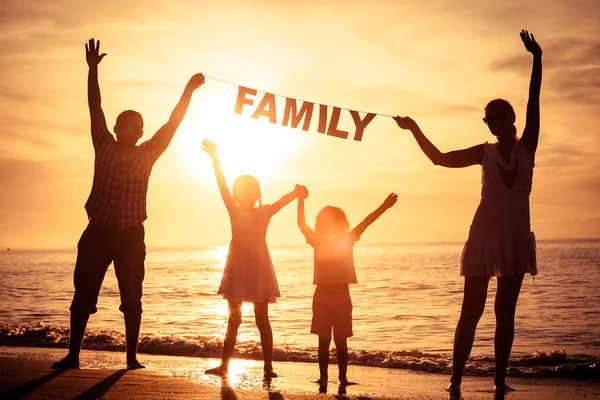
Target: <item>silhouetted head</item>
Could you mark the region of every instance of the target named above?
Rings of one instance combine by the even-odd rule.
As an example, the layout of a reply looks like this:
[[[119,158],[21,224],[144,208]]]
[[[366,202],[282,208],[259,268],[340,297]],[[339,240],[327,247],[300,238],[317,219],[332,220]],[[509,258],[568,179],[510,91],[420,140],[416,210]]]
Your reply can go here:
[[[260,184],[257,179],[251,175],[240,175],[235,181],[232,188],[232,196],[239,206],[243,208],[251,208],[255,207],[256,203],[262,204]]]
[[[114,130],[118,142],[129,145],[135,145],[142,136],[143,134],[143,119],[141,114],[132,110],[125,110],[117,118]]]
[[[326,206],[318,212],[316,219],[315,230],[316,234],[333,235],[339,235],[349,231],[350,225],[348,220],[343,210],[337,207],[331,206]]]
[[[514,125],[516,117],[512,105],[507,101],[503,99],[495,99],[488,103],[485,108],[485,116],[484,121],[488,126],[492,134],[496,136],[500,140],[504,140],[514,138],[516,135],[516,128]]]

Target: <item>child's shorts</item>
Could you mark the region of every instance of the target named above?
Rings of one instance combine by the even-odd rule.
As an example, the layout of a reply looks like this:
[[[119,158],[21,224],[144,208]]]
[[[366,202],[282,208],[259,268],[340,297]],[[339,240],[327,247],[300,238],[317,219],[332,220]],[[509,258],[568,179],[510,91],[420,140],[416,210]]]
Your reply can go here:
[[[316,290],[313,299],[312,307],[313,313],[311,328],[311,333],[321,336],[331,336],[332,330],[335,338],[347,338],[353,336],[352,325],[352,305],[351,298],[349,293],[339,294],[333,294],[318,290]]]

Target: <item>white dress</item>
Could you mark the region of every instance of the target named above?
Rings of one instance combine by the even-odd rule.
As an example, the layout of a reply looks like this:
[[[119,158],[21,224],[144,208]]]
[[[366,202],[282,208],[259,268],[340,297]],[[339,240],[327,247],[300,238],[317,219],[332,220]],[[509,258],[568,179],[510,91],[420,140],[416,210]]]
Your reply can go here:
[[[464,246],[461,261],[461,275],[469,277],[495,277],[513,276],[526,273],[537,274],[535,237],[530,228],[530,219],[529,196],[531,191],[534,162],[531,154],[527,147],[518,140],[513,145],[508,163],[500,155],[498,143],[484,145],[484,154],[482,166],[482,196],[471,226],[468,239]]]
[[[268,205],[262,205],[253,209],[243,210],[236,206],[230,211],[230,217],[232,232],[232,236],[223,275],[219,289],[217,294],[222,294],[224,298],[230,301],[260,303],[265,302],[274,303],[280,294],[275,273],[266,241],[267,230],[272,214],[272,207]]]

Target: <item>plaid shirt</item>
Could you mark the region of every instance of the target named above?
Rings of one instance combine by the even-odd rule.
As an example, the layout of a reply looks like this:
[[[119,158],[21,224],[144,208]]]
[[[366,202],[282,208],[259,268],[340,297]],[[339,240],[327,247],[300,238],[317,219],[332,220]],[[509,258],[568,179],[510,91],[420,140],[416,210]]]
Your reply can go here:
[[[141,225],[147,217],[146,206],[146,198],[150,173],[155,162],[169,144],[170,138],[158,131],[151,139],[132,149],[123,150],[118,145],[112,134],[108,130],[103,112],[99,110],[91,110],[91,130],[95,153],[95,158],[93,184],[90,195],[85,205],[89,220],[107,226],[115,226],[120,230]]]

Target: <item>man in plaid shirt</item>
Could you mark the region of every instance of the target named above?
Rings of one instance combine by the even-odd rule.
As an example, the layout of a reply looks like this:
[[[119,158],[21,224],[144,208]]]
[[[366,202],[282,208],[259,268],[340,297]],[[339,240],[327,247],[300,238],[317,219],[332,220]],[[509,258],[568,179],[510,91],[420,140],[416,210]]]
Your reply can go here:
[[[143,118],[138,112],[130,110],[122,112],[117,118],[114,128],[116,138],[109,132],[101,105],[101,99],[98,81],[98,65],[106,54],[99,54],[100,42],[92,39],[86,45],[86,59],[89,67],[88,82],[88,99],[91,121],[91,133],[95,154],[94,174],[92,189],[85,207],[90,222],[78,242],[78,252],[74,275],[75,292],[70,309],[70,344],[68,356],[54,364],[53,368],[79,368],[79,353],[89,316],[97,311],[96,306],[99,293],[108,266],[113,262],[120,292],[121,302],[120,309],[124,314],[127,350],[127,369],[145,368],[137,360],[136,355],[142,312],[141,302],[144,273],[145,248],[143,223],[146,218],[146,198],[149,177],[154,164],[170,143],[188,108],[193,92],[203,84],[206,78],[200,73],[192,77],[186,87],[168,122],[159,129],[152,138],[136,146],[143,133]]]

